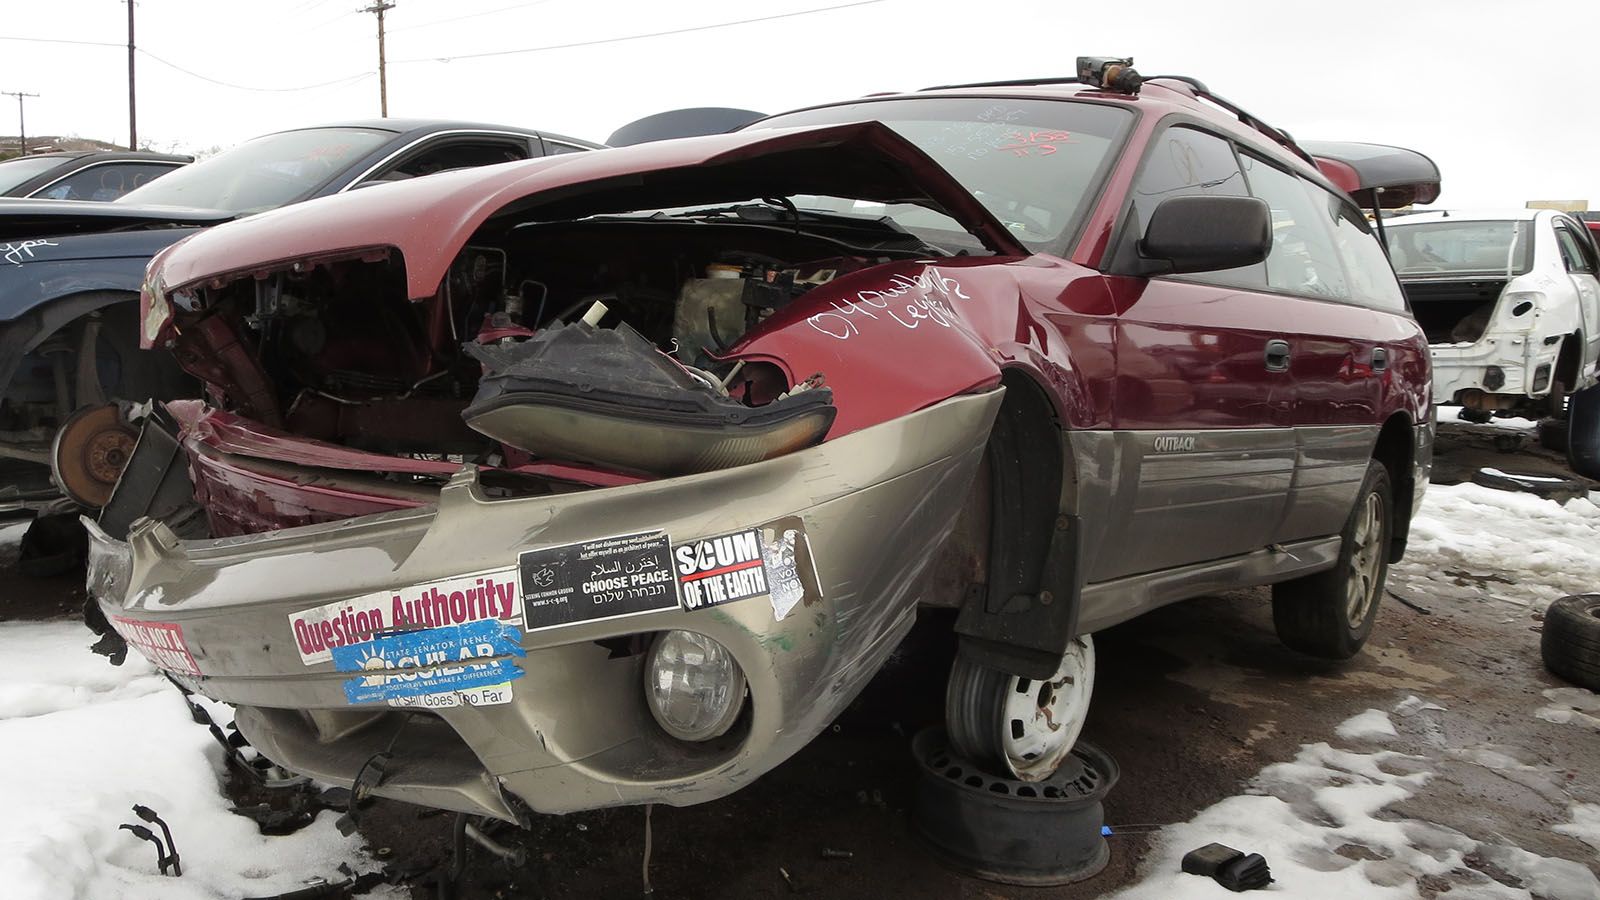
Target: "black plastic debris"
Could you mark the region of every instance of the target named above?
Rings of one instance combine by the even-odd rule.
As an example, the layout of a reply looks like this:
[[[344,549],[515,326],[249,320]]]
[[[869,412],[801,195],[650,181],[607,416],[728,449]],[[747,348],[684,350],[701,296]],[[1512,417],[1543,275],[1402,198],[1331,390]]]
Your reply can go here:
[[[710,375],[689,369],[664,354],[626,324],[600,330],[582,322],[549,327],[528,340],[508,345],[467,344],[466,349],[486,369],[477,394],[462,416],[473,430],[540,457],[595,464],[618,470],[665,476],[717,470],[771,458],[816,444],[830,429],[836,413],[829,388],[805,386],[762,406],[749,406],[727,395]]]
[[[150,830],[142,825],[126,824],[119,825],[119,830],[125,830],[140,839],[154,844],[157,852],[157,864],[159,873],[164,876],[181,877],[182,873],[181,865],[169,827],[153,809],[140,805],[135,805],[131,808],[137,816],[144,821],[157,825],[165,837],[165,843]]]
[[[1189,874],[1211,877],[1228,890],[1238,892],[1264,888],[1273,882],[1268,865],[1260,854],[1248,854],[1219,843],[1212,843],[1185,854],[1181,862],[1182,871]]]

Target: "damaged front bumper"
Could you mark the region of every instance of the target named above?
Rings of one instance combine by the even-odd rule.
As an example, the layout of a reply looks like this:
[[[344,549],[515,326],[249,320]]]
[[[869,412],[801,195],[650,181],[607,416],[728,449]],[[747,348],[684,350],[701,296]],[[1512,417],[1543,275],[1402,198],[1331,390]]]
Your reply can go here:
[[[827,725],[877,669],[913,621],[920,576],[951,527],[979,461],[1003,391],[962,396],[797,453],[746,466],[653,482],[552,496],[488,499],[471,469],[453,476],[433,506],[232,538],[185,542],[153,520],[136,522],[125,544],[91,525],[90,592],[118,632],[188,689],[237,706],[237,725],[253,744],[281,765],[326,781],[350,786],[374,754],[392,753],[375,794],[412,803],[515,820],[518,800],[544,814],[649,802],[686,805],[725,796],[782,762]],[[745,707],[724,735],[700,743],[674,739],[655,721],[644,695],[650,637],[673,629],[705,635],[728,650],[749,682]]]

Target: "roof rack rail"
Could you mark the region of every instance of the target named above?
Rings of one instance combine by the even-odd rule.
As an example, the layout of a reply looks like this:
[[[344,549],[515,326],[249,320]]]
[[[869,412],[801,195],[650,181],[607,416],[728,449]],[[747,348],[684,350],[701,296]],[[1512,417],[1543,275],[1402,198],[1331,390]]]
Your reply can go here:
[[[1084,80],[1078,77],[1052,77],[1029,79],[1008,79],[995,81],[941,85],[922,88],[918,92],[964,88],[1004,87],[1013,86],[1036,86],[1058,84],[1087,84]]]
[[[1241,123],[1253,129],[1294,153],[1310,165],[1316,165],[1312,157],[1298,145],[1289,133],[1266,123],[1236,104],[1213,92],[1200,80],[1192,77],[1179,75],[1146,76],[1145,81],[1175,81],[1186,85],[1194,96],[1207,100],[1238,118]]]

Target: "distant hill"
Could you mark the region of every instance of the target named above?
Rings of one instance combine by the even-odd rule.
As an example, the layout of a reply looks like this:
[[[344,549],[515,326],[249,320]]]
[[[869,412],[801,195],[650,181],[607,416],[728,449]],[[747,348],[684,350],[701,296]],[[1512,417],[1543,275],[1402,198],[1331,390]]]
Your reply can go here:
[[[103,150],[124,150],[126,146],[93,139],[70,136],[30,135],[26,136],[29,153],[60,151]],[[0,135],[0,159],[10,158],[19,155],[20,143],[18,136]]]

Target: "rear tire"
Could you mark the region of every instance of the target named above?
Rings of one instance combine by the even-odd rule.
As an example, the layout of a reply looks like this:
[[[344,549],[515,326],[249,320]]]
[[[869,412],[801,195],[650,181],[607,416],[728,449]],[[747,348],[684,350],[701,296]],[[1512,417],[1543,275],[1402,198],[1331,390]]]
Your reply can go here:
[[[1575,473],[1586,478],[1600,480],[1600,385],[1594,385],[1572,394],[1568,401],[1567,436],[1566,451],[1569,465]]]
[[[1364,481],[1341,536],[1342,544],[1336,565],[1329,570],[1273,585],[1273,619],[1278,637],[1287,647],[1309,655],[1336,660],[1348,659],[1360,651],[1372,631],[1386,582],[1394,509],[1391,481],[1386,467],[1370,459]]]
[[[1541,638],[1541,653],[1546,669],[1577,686],[1600,692],[1600,594],[1584,594],[1560,598],[1546,610]]]

